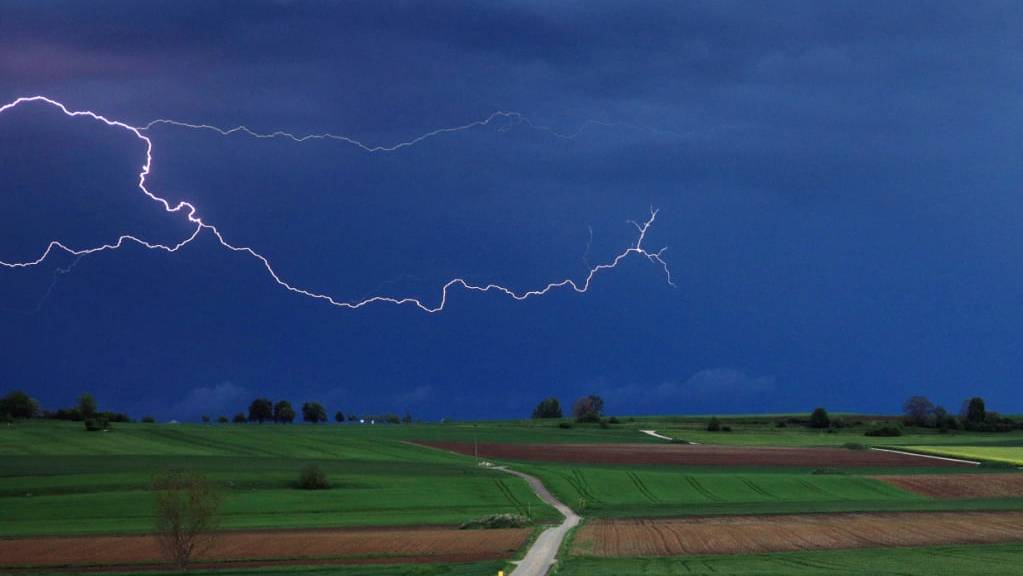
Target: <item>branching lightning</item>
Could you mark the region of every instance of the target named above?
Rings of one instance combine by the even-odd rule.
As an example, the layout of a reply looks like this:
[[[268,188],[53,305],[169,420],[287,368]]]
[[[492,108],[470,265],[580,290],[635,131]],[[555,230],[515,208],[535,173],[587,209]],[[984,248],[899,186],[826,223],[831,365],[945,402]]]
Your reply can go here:
[[[17,262],[0,261],[0,266],[10,269],[28,268],[39,265],[56,251],[63,251],[79,259],[85,256],[118,249],[127,244],[136,244],[150,250],[158,250],[173,253],[188,245],[204,231],[213,235],[223,248],[252,257],[260,262],[274,282],[288,291],[342,308],[357,309],[376,303],[411,305],[427,313],[435,313],[444,310],[451,288],[459,288],[468,291],[500,293],[518,301],[544,295],[556,289],[568,287],[578,293],[587,293],[594,278],[602,272],[615,268],[625,259],[633,255],[641,257],[661,267],[669,285],[674,286],[667,263],[662,256],[667,247],[651,252],[643,246],[647,233],[657,217],[658,211],[652,208],[647,219],[642,222],[628,221],[637,228],[638,236],[635,242],[608,262],[591,267],[582,282],[566,279],[549,283],[542,288],[519,292],[497,284],[476,285],[456,277],[442,286],[438,303],[432,306],[414,297],[375,296],[355,301],[343,301],[324,293],[301,288],[286,281],[277,273],[267,258],[251,247],[231,244],[217,227],[199,218],[197,208],[189,202],[182,201],[174,205],[148,189],[146,181],[153,163],[153,142],[146,132],[158,125],[169,125],[183,128],[213,131],[224,136],[238,133],[257,138],[285,138],[299,143],[315,140],[335,140],[356,146],[368,153],[393,152],[410,147],[437,136],[488,126],[502,120],[548,132],[560,138],[574,139],[588,124],[571,134],[560,133],[548,127],[534,124],[519,113],[498,111],[481,120],[458,126],[438,129],[399,143],[386,146],[368,145],[349,137],[329,133],[313,134],[301,136],[281,131],[260,133],[243,126],[227,129],[205,124],[194,124],[159,118],[139,128],[87,110],[72,110],[62,103],[44,96],[20,97],[0,107],[0,115],[23,104],[40,103],[54,107],[70,118],[84,117],[100,122],[110,127],[128,131],[145,144],[145,159],[138,174],[138,187],[147,197],[163,206],[167,213],[183,214],[194,227],[190,234],[175,244],[154,243],[133,235],[122,235],[114,242],[91,247],[73,248],[57,240],[52,240],[36,259]],[[596,125],[608,125],[590,121]]]

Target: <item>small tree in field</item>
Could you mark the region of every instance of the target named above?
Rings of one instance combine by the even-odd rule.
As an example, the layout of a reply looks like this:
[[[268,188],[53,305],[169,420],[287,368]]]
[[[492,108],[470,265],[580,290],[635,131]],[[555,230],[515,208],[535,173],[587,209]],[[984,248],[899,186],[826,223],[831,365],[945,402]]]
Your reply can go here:
[[[301,408],[302,415],[304,422],[314,423],[327,422],[327,414],[325,408],[320,404],[316,402],[304,402]]]
[[[290,402],[286,400],[281,400],[274,405],[273,410],[273,419],[275,423],[289,424],[295,419],[295,412]]]
[[[250,404],[248,417],[249,421],[254,421],[262,424],[264,421],[273,419],[273,404],[268,398],[257,398]]]
[[[95,416],[97,409],[97,404],[95,399],[90,393],[84,393],[77,400],[77,408],[82,418],[85,419],[93,418]]]
[[[920,426],[926,425],[928,418],[935,410],[934,404],[926,397],[917,395],[910,398],[903,404],[903,409],[907,422],[913,425]]]
[[[809,426],[813,428],[828,428],[831,422],[827,411],[823,408],[818,407],[814,410],[810,416],[809,421]]]
[[[213,484],[200,473],[178,470],[159,475],[154,478],[153,487],[156,494],[155,523],[155,534],[161,549],[167,559],[180,569],[185,569],[193,559],[209,550],[215,540],[219,517],[218,513],[222,497]]]
[[[559,400],[557,398],[551,397],[539,402],[532,414],[532,418],[536,419],[557,418],[561,418],[563,415]]]
[[[578,422],[598,422],[603,412],[604,402],[600,396],[594,395],[590,395],[578,399],[573,406],[573,414]]]
[[[335,421],[338,423],[343,423],[345,420],[345,416],[342,411],[337,411],[335,415]]]
[[[985,421],[987,416],[985,404],[984,400],[979,397],[972,397],[966,404],[963,415],[968,423],[975,424],[981,423]]]

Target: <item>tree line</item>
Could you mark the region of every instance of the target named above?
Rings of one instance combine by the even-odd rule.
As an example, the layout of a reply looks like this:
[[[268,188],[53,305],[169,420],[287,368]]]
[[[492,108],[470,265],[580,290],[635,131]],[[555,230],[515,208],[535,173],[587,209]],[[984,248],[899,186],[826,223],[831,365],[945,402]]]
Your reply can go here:
[[[38,401],[22,390],[14,390],[0,398],[0,422],[38,418],[84,422],[87,430],[106,430],[112,422],[133,422],[127,414],[110,411],[102,411],[98,409],[96,400],[92,394],[83,394],[78,397],[74,406],[51,411],[42,409]],[[238,412],[230,420],[225,414],[216,418],[217,423],[243,423],[254,422],[292,423],[298,415],[290,402],[286,400],[274,402],[266,398],[257,398],[249,404],[248,413]],[[353,413],[345,414],[339,410],[334,413],[334,421],[338,423],[351,422],[366,422],[396,424],[413,422],[413,417],[407,410],[403,416],[392,413],[365,416],[361,417]],[[328,413],[323,404],[313,401],[302,403],[300,410],[302,421],[309,423],[323,423],[328,421]],[[139,420],[144,423],[154,423],[156,418],[146,415]],[[200,418],[206,424],[214,420],[207,414]]]

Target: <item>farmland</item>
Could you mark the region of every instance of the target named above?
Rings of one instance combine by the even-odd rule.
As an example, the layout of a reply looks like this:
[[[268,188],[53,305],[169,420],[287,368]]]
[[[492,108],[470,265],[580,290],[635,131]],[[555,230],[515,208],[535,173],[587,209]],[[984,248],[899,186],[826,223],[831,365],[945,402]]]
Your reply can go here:
[[[558,514],[538,499],[522,479],[476,465],[472,453],[537,477],[556,496],[585,518],[562,557],[558,574],[664,574],[685,567],[731,573],[785,573],[784,566],[833,566],[839,574],[857,553],[873,553],[880,573],[888,569],[888,558],[912,553],[904,550],[805,550],[759,554],[780,549],[760,539],[790,519],[818,518],[822,525],[844,513],[864,516],[860,546],[956,544],[954,537],[909,540],[868,535],[877,523],[894,524],[908,512],[953,518],[956,514],[1023,514],[1020,476],[1006,469],[981,467],[842,446],[849,438],[864,442],[863,431],[874,423],[825,435],[800,426],[778,427],[775,417],[728,418],[733,433],[699,432],[706,418],[630,418],[615,426],[579,425],[559,427],[558,422],[514,421],[379,426],[333,426],[116,424],[109,433],[85,433],[77,423],[34,421],[0,428],[0,556],[10,564],[41,566],[56,542],[76,543],[63,561],[75,566],[159,569],[151,542],[139,537],[153,530],[153,496],[149,488],[154,473],[175,468],[199,470],[223,490],[221,547],[199,564],[198,570],[260,570],[318,574],[317,564],[330,563],[331,574],[487,574],[522,554],[535,529],[458,531],[459,524],[491,514],[514,513],[532,517],[535,526],[556,522]],[[710,548],[669,550],[678,557],[660,557],[644,548],[601,548],[599,535],[621,529],[639,534],[638,542],[658,542],[642,534],[665,534],[715,522],[724,515],[745,526],[740,536],[749,544],[739,551]],[[878,439],[886,445],[966,450],[987,446],[1019,451],[1020,434],[939,433],[914,429],[904,437]],[[330,490],[309,491],[296,489],[297,472],[309,462],[318,465],[330,480]],[[639,432],[645,428],[720,442],[696,446],[667,442]],[[982,542],[1019,539],[994,515],[988,527],[1000,534]],[[1010,545],[975,545],[998,559],[1020,553]],[[943,554],[958,547],[913,548],[913,554]],[[830,541],[829,546],[850,547],[837,532]],[[371,562],[355,572],[342,564]],[[707,556],[721,551],[744,552],[736,556]]]

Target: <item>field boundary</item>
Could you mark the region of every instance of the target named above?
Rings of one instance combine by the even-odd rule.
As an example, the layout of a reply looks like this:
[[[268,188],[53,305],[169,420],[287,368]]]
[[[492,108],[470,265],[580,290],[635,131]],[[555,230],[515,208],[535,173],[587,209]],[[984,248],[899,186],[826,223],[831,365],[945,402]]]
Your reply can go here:
[[[970,464],[977,466],[981,465],[981,461],[976,461],[929,454],[898,449],[872,447],[869,449],[876,451],[913,456],[919,457],[959,463]]]

